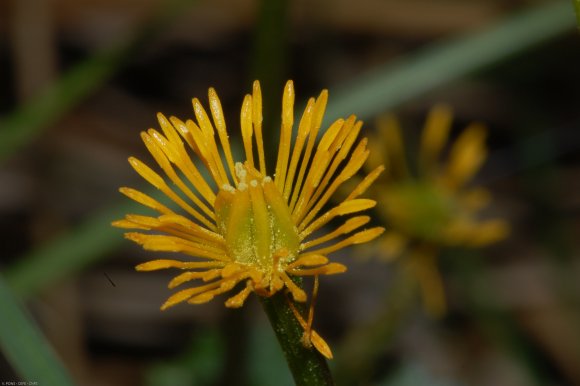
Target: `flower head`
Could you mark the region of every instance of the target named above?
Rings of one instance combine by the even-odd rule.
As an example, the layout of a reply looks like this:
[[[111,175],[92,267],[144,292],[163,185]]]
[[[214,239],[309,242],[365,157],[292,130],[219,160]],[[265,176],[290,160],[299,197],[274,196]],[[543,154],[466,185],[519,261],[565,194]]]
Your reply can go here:
[[[501,219],[481,219],[481,211],[490,201],[490,194],[482,187],[470,187],[469,183],[486,159],[485,128],[479,124],[472,124],[464,130],[450,148],[446,162],[440,159],[447,142],[452,118],[450,109],[444,106],[435,106],[429,115],[421,137],[417,160],[414,164],[406,162],[410,157],[406,153],[399,125],[393,116],[383,117],[378,123],[381,139],[371,142],[371,147],[385,146],[384,152],[373,150],[369,165],[386,164],[386,170],[381,179],[382,183],[374,186],[377,197],[381,197],[378,211],[391,228],[381,241],[386,257],[395,257],[407,252],[413,270],[419,278],[428,307],[432,309],[434,314],[441,314],[443,304],[441,283],[433,261],[437,248],[443,246],[454,246],[477,247],[493,243],[506,237],[509,230],[507,223]]]
[[[359,197],[378,176],[384,167],[378,166],[360,182],[343,202],[327,210],[327,204],[335,191],[361,169],[369,154],[366,137],[355,144],[362,125],[354,116],[334,122],[315,145],[327,101],[327,91],[309,100],[295,134],[293,130],[294,86],[290,80],[284,88],[280,139],[275,170],[267,170],[262,127],[262,104],[260,86],[256,80],[252,93],[245,96],[241,109],[240,122],[245,158],[244,162],[235,162],[219,98],[213,88],[209,89],[210,118],[198,99],[192,99],[196,122],[157,114],[162,133],[153,129],[140,133],[144,143],[164,174],[165,178],[136,158],[129,158],[130,165],[147,181],[161,191],[173,203],[169,207],[139,191],[129,188],[119,189],[124,195],[157,212],[157,216],[129,215],[113,224],[117,227],[140,230],[126,233],[127,238],[152,251],[177,252],[187,255],[184,260],[163,259],[146,262],[135,267],[141,272],[175,267],[184,271],[169,282],[169,289],[197,280],[195,285],[175,293],[162,306],[162,310],[182,302],[197,304],[208,302],[217,295],[230,291],[239,283],[245,283],[244,287],[225,301],[226,307],[241,307],[252,291],[265,298],[283,290],[288,291],[296,302],[306,302],[307,295],[293,277],[329,275],[345,272],[345,265],[329,261],[328,254],[350,245],[370,241],[383,232],[381,227],[362,229],[371,219],[367,216],[352,216],[332,231],[326,232],[323,228],[338,217],[357,213],[375,206],[375,201]],[[325,342],[312,330],[312,344],[327,357],[332,356]],[[296,316],[310,335],[310,328],[295,310]],[[201,163],[206,170],[209,178],[198,168]]]

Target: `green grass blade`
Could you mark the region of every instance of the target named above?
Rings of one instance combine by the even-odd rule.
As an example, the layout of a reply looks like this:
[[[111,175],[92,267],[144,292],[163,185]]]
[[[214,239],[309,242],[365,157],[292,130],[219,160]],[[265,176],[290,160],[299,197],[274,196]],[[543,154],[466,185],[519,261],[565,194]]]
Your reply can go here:
[[[0,161],[8,158],[34,139],[44,128],[54,123],[75,105],[81,101],[100,85],[118,68],[123,56],[123,51],[117,49],[100,53],[71,70],[45,92],[0,122]]]
[[[125,241],[122,235],[124,231],[111,227],[111,221],[123,218],[126,213],[138,212],[139,206],[131,202],[127,204],[114,207],[93,216],[74,229],[57,237],[53,241],[32,250],[17,260],[19,261],[6,270],[6,279],[15,292],[22,296],[30,296],[51,283],[74,273],[89,265],[117,248]]]
[[[348,112],[355,112],[359,118],[366,119],[382,111],[386,110],[466,75],[507,58],[560,35],[574,28],[574,19],[568,1],[555,1],[534,8],[508,18],[503,22],[477,33],[430,46],[413,55],[397,60],[353,80],[331,91],[325,120],[327,124],[341,117]],[[580,0],[575,0],[577,5]]]
[[[36,382],[40,385],[51,386],[66,386],[74,384],[52,349],[38,328],[15,298],[4,279],[0,275],[0,307],[2,314],[0,325],[0,345],[5,356],[18,374],[27,382]]]
[[[70,70],[44,92],[39,95],[30,102],[0,121],[0,162],[14,154],[37,137],[43,130],[56,122],[69,111],[96,90],[117,71],[128,58],[167,25],[176,17],[183,13],[184,8],[191,5],[196,0],[172,0],[163,3],[161,9],[151,21],[130,40],[100,52]]]

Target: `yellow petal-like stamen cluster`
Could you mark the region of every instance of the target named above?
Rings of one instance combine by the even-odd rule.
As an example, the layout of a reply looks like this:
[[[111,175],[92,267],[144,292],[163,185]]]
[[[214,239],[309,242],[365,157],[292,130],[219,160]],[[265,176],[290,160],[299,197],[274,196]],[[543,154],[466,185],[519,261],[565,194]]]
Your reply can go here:
[[[384,198],[379,210],[384,213],[394,232],[402,233],[407,237],[431,242],[435,244],[478,246],[494,242],[506,236],[508,225],[502,220],[480,220],[477,213],[489,202],[489,195],[483,188],[471,188],[465,187],[481,166],[486,156],[485,138],[486,130],[481,124],[472,124],[464,130],[450,148],[447,162],[441,162],[440,157],[448,138],[451,125],[451,110],[444,106],[435,106],[429,115],[422,134],[418,159],[419,175],[409,173],[401,131],[394,117],[386,117],[379,121],[379,131],[383,139],[374,142],[374,146],[380,144],[386,147],[386,152],[374,151],[369,164],[387,164],[387,171],[382,178],[383,184],[379,185],[378,195]]]
[[[210,116],[197,98],[192,100],[196,120],[181,121],[177,118],[157,115],[162,132],[152,129],[141,134],[143,141],[166,178],[132,156],[129,163],[145,180],[158,189],[169,199],[172,205],[165,205],[145,194],[130,188],[121,188],[121,192],[135,201],[158,212],[158,216],[127,215],[124,219],[114,222],[115,226],[139,231],[126,233],[127,238],[153,251],[182,253],[190,257],[184,260],[154,260],[138,265],[136,270],[145,271],[174,268],[184,270],[168,284],[171,289],[196,280],[198,284],[175,293],[163,304],[162,310],[185,301],[192,304],[205,303],[220,294],[230,291],[240,283],[246,283],[239,292],[225,301],[226,307],[241,307],[251,292],[268,297],[283,289],[289,292],[295,301],[307,301],[306,293],[294,282],[293,277],[328,275],[344,272],[347,268],[342,264],[330,262],[327,255],[349,245],[367,242],[384,232],[382,227],[362,229],[370,220],[368,216],[356,216],[348,219],[334,230],[324,234],[322,229],[338,217],[357,213],[375,206],[376,201],[359,198],[384,169],[379,165],[351,191],[347,199],[330,209],[326,209],[332,196],[340,186],[359,171],[369,156],[366,138],[356,143],[362,123],[352,116],[345,120],[339,119],[327,129],[315,147],[328,97],[327,91],[323,91],[318,98],[310,98],[294,134],[294,87],[292,81],[287,82],[282,99],[282,119],[279,145],[273,178],[268,177],[262,127],[262,100],[260,86],[256,80],[251,94],[246,95],[243,101],[240,116],[241,135],[245,157],[244,162],[235,162],[221,105],[214,88],[209,90]],[[323,339],[311,329],[312,315],[307,320],[297,315],[307,334],[304,338],[329,358],[331,353]],[[210,176],[207,182],[191,157],[193,152]],[[306,239],[316,233],[317,237]]]
[[[448,107],[440,105],[433,108],[428,116],[421,138],[416,165],[409,166],[407,154],[399,125],[393,116],[385,116],[377,122],[381,138],[372,142],[372,157],[367,165],[386,165],[386,170],[381,179],[381,184],[376,187],[376,196],[382,198],[378,210],[392,229],[381,239],[384,255],[389,258],[406,253],[409,257],[409,267],[416,275],[422,288],[427,307],[433,314],[440,315],[445,305],[442,286],[435,262],[435,253],[438,246],[459,245],[477,247],[498,241],[506,237],[509,228],[506,222],[500,219],[480,220],[480,212],[490,201],[490,194],[484,188],[470,188],[466,186],[481,166],[486,156],[485,138],[486,130],[481,124],[473,124],[467,127],[450,147],[447,161],[441,160],[451,130],[452,114]]]

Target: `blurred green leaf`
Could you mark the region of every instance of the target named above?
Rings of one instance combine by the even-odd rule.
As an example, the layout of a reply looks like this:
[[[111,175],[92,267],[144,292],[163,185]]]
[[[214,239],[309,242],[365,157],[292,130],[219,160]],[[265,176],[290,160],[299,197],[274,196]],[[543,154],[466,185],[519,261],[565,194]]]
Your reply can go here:
[[[580,0],[573,0],[576,14],[577,22],[578,27],[580,28]]]
[[[139,209],[138,205],[131,202],[124,205],[120,205],[95,215],[70,231],[59,236],[50,242],[35,249],[24,255],[12,266],[6,270],[6,279],[15,292],[22,296],[30,296],[46,286],[87,266],[118,247],[124,240],[122,231],[111,226],[111,221],[122,218],[125,213],[130,213]]]
[[[390,375],[383,381],[378,384],[380,386],[459,386],[461,383],[448,381],[429,373],[427,369],[418,364],[403,364],[394,374]]]
[[[224,354],[223,340],[217,328],[210,328],[200,332],[193,340],[187,351],[176,360],[170,362],[166,361],[156,364],[148,369],[145,376],[145,385],[150,386],[181,385],[209,385],[214,384],[223,370]]]
[[[175,18],[183,12],[184,7],[191,5],[195,0],[173,0],[162,3],[160,11],[155,13],[155,17],[140,30],[133,39],[100,52],[91,57],[70,70],[45,91],[31,101],[0,121],[0,161],[5,160],[33,140],[45,129],[56,122],[69,111],[102,85],[120,68],[123,63]]]
[[[264,321],[261,323],[255,323],[252,327],[250,338],[249,354],[250,358],[248,362],[249,372],[250,384],[256,386],[267,386],[271,385],[284,386],[289,386],[294,385],[293,379],[280,348],[275,335],[268,323]]]
[[[573,29],[574,21],[568,1],[554,1],[532,8],[514,16],[508,16],[505,20],[485,30],[430,46],[414,54],[398,59],[331,90],[325,121],[326,125],[341,117],[347,112],[355,112],[359,118],[366,119],[468,74],[501,61]]]
[[[30,142],[45,128],[52,124],[104,82],[118,67],[121,62],[123,51],[117,49],[98,54],[86,61],[71,70],[41,95],[37,97],[5,119],[0,122],[0,162],[18,151],[26,144]]]
[[[18,374],[27,382],[36,382],[40,385],[53,386],[64,386],[73,385],[72,381],[49,344],[33,321],[16,299],[2,277],[0,275],[0,307],[2,314],[0,325],[0,345],[5,356]]]
[[[405,326],[416,305],[418,286],[416,280],[403,265],[399,263],[395,266],[390,283],[385,292],[373,318],[357,328],[353,328],[345,335],[336,351],[336,360],[332,362],[335,378],[340,385],[363,384],[369,380],[374,370],[379,366],[377,359],[392,342],[397,333]]]

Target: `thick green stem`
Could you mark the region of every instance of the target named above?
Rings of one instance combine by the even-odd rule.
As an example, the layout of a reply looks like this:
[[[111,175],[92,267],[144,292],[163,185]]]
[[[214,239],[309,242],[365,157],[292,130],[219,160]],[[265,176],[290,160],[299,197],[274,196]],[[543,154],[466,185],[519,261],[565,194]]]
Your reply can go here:
[[[316,386],[321,385],[334,385],[332,377],[327,363],[324,357],[314,348],[308,348],[303,345],[301,341],[304,330],[296,319],[289,305],[285,294],[280,292],[269,298],[262,298],[261,302],[280,344],[289,367],[297,386],[306,385]]]

